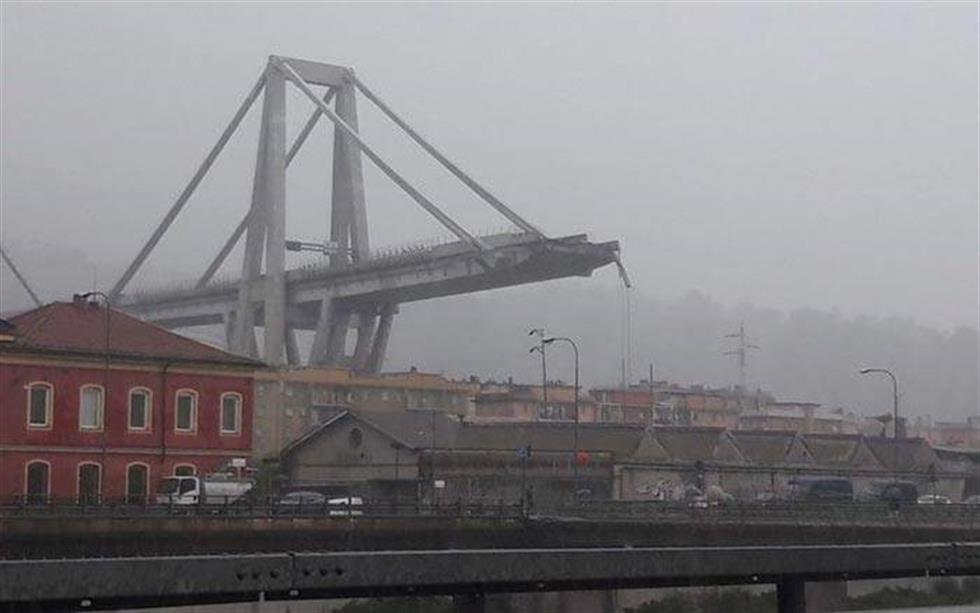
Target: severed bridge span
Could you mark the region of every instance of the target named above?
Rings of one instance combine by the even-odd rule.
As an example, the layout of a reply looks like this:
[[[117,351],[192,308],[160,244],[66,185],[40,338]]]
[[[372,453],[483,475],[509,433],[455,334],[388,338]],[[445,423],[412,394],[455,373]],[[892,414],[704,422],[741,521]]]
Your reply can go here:
[[[629,282],[619,258],[618,242],[592,243],[583,235],[550,237],[504,204],[423,138],[346,67],[271,55],[265,69],[200,167],[109,294],[113,303],[126,311],[169,328],[224,324],[228,350],[262,359],[269,364],[347,365],[371,373],[381,369],[395,313],[402,303],[573,276],[589,276],[595,269],[615,262],[625,283]],[[247,113],[261,94],[263,98],[258,149],[250,207],[200,278],[186,290],[123,292],[182,210]],[[478,237],[462,227],[386,162],[358,131],[357,92],[373,104],[427,153],[515,227],[515,232]],[[320,120],[325,117],[334,125],[330,241],[318,245],[286,237],[286,170]],[[435,247],[377,255],[370,250],[361,156],[368,158],[416,203],[458,239]],[[288,81],[312,103],[312,115],[287,149],[285,90]],[[239,280],[215,283],[214,276],[244,235],[245,246]],[[325,254],[323,265],[287,270],[286,251],[314,250]],[[303,360],[297,340],[297,330],[314,331],[310,354]],[[255,328],[264,328],[260,345]]]

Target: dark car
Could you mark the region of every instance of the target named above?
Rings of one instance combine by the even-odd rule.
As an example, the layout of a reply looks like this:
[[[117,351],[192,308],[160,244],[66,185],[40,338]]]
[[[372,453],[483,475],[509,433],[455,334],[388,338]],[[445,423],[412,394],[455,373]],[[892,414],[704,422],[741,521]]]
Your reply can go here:
[[[790,498],[797,501],[824,502],[850,502],[854,499],[853,485],[850,479],[834,477],[799,477],[788,482],[791,487]]]
[[[918,486],[914,483],[909,481],[891,480],[882,480],[880,481],[873,481],[862,497],[863,500],[870,501],[881,501],[891,503],[908,504],[912,504],[916,502],[919,496]]]

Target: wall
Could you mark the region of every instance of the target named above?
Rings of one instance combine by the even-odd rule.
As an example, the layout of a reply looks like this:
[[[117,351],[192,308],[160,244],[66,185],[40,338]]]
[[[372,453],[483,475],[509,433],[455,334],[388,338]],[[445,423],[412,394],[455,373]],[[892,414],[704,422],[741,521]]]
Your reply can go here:
[[[105,398],[104,431],[79,431],[80,388],[87,384],[104,385],[105,373],[103,367],[94,363],[16,361],[6,357],[0,368],[0,498],[24,492],[24,463],[33,457],[51,461],[52,495],[72,497],[75,493],[77,464],[84,459],[106,464],[103,486],[105,495],[122,492],[126,463],[145,462],[150,466],[151,485],[169,473],[174,462],[192,462],[206,472],[234,457],[249,456],[252,433],[252,373],[175,369],[165,372],[161,366],[114,365],[110,370]],[[27,429],[28,385],[33,382],[46,382],[53,386],[52,421],[50,429]],[[192,389],[198,393],[197,429],[191,433],[175,432],[175,393],[181,389]],[[148,388],[151,394],[150,428],[146,431],[128,431],[129,392],[132,387]],[[220,433],[220,397],[227,391],[242,395],[242,413],[239,434]]]

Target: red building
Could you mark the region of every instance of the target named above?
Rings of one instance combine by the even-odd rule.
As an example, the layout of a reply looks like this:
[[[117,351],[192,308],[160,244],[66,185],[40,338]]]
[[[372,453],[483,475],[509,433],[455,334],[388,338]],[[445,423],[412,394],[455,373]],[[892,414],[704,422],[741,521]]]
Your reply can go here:
[[[26,496],[37,501],[48,499],[146,499],[161,478],[174,474],[207,474],[234,458],[250,456],[252,434],[253,372],[263,364],[185,338],[121,312],[77,299],[72,303],[55,303],[15,316],[0,326],[0,501]]]

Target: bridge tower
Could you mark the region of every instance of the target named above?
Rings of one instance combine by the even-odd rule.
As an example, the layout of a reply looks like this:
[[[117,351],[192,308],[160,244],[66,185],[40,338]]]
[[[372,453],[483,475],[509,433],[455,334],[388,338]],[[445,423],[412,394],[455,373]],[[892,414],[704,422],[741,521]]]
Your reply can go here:
[[[297,329],[314,331],[308,362],[314,365],[347,365],[363,371],[378,371],[382,365],[394,317],[401,302],[474,291],[564,276],[590,274],[594,268],[618,259],[618,243],[592,244],[583,235],[552,240],[491,194],[424,139],[346,67],[271,55],[262,73],[193,177],[109,294],[114,302],[127,310],[170,327],[223,323],[229,350],[259,358],[274,366],[300,363]],[[258,147],[249,209],[192,289],[179,296],[123,295],[126,286],[172,224],[260,94],[263,100]],[[517,233],[489,240],[471,235],[394,169],[364,139],[358,129],[357,92],[371,102],[418,145],[517,229]],[[378,261],[370,251],[362,162],[365,156],[424,210],[453,234],[459,241],[408,261]],[[323,116],[334,125],[329,242],[321,245],[286,238],[286,175],[288,167]],[[313,113],[287,149],[285,90],[289,82],[313,104]],[[318,250],[329,260],[315,280],[286,268],[286,250]],[[212,283],[213,277],[244,234],[245,245],[240,277],[232,291]],[[352,350],[347,350],[350,331],[357,332]],[[261,344],[254,328],[264,327]]]

